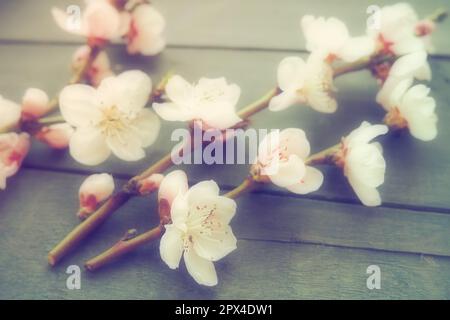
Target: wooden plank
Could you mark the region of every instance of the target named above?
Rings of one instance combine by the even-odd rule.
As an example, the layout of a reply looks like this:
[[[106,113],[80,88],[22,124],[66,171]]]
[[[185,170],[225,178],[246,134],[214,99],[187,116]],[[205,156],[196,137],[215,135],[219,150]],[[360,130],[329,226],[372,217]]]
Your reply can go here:
[[[189,1],[167,0],[152,1],[167,19],[167,36],[169,44],[175,46],[196,46],[242,48],[262,48],[300,50],[305,49],[299,23],[302,15],[307,14],[326,16],[335,16],[346,22],[352,34],[359,35],[364,33],[368,17],[367,8],[375,3],[369,0],[355,0],[335,1],[329,0],[312,2],[304,0],[287,0],[275,2],[268,0],[249,0],[245,1],[235,0],[222,1],[218,0],[197,0]],[[0,3],[0,11],[5,13],[0,21],[0,39],[9,40],[59,41],[79,43],[80,39],[60,31],[50,17],[50,8],[54,6],[64,8],[70,5],[81,4],[82,0],[50,0],[42,1],[11,0]],[[448,7],[448,2],[444,0],[435,0],[423,1],[415,0],[410,2],[421,16],[428,15],[438,8],[443,7]],[[450,54],[450,42],[445,31],[450,27],[448,19],[434,36],[438,54]],[[392,4],[392,0],[379,0],[376,4],[380,6]],[[27,21],[26,25],[17,21]]]
[[[216,265],[221,283],[215,288],[206,288],[196,285],[182,266],[179,272],[172,271],[163,264],[158,255],[157,243],[150,244],[116,263],[94,274],[82,273],[81,290],[66,290],[66,268],[70,265],[82,265],[83,261],[110,246],[125,229],[137,226],[142,230],[156,222],[152,218],[152,206],[146,198],[131,203],[104,225],[73,255],[52,270],[46,265],[45,254],[76,222],[73,212],[75,205],[71,199],[81,179],[78,175],[49,173],[27,170],[12,181],[10,190],[0,194],[0,286],[0,299],[245,299],[450,299],[450,258],[444,257],[335,247],[322,245],[291,243],[272,241],[238,240],[238,249]],[[270,235],[276,235],[281,228],[280,220],[287,225],[291,216],[278,205],[275,210],[254,211],[259,207],[251,205],[252,212],[239,211],[239,215],[250,213],[243,219],[234,221],[235,230],[239,238],[251,228],[257,230],[267,228],[268,215],[272,216],[273,231]],[[300,218],[290,223],[297,226],[302,234],[320,233],[327,220],[332,221],[338,230],[342,227],[339,221],[343,212],[329,212],[329,218],[321,203],[316,204],[322,211],[310,212],[310,216],[303,214],[309,211],[310,207],[305,200],[298,208],[306,208],[298,212]],[[373,231],[368,225],[385,211],[387,217],[389,212],[378,209],[371,216],[363,214],[341,232],[355,235]],[[366,268],[371,265],[378,265],[381,270],[381,289],[371,291],[366,288]],[[421,241],[413,243],[419,247],[438,233],[447,234],[443,230],[430,229]],[[404,226],[411,226],[411,220],[404,216],[402,225],[397,221],[398,231],[414,233],[418,230],[404,230]],[[322,213],[320,224],[311,213]],[[387,240],[395,241],[396,235],[385,234]],[[386,231],[392,231],[389,226],[385,225]],[[247,227],[239,228],[245,222]],[[423,220],[412,223],[422,224]],[[448,216],[440,215],[441,220]]]
[[[266,195],[258,193],[246,196],[238,200],[238,210],[233,225],[236,235],[241,239],[307,243],[346,247],[450,256],[450,218],[449,214],[428,213],[386,208],[368,208],[352,205]],[[31,170],[24,170],[19,176],[12,180],[8,190],[0,195],[1,228],[10,228],[21,234],[23,230],[39,225],[49,228],[49,222],[53,225],[51,238],[46,236],[44,245],[48,250],[78,223],[74,213],[78,210],[77,190],[84,177],[79,175]],[[128,229],[138,227],[142,231],[157,223],[156,199],[153,197],[134,199],[111,218],[107,228],[110,232],[112,238],[117,238]]]
[[[428,143],[417,141],[407,134],[392,136],[382,139],[388,166],[386,180],[381,190],[384,201],[391,206],[418,206],[447,212],[450,208],[450,200],[447,194],[448,181],[446,177],[450,175],[450,162],[442,160],[448,158],[447,142],[450,138],[450,128],[444,124],[450,122],[450,113],[447,107],[450,95],[446,89],[449,80],[450,62],[445,59],[432,59],[431,64],[433,69],[432,94],[438,102],[439,136],[435,141]],[[275,85],[275,72],[278,62],[289,53],[275,52],[170,49],[156,59],[127,60],[120,48],[112,48],[111,53],[113,61],[121,61],[121,68],[142,68],[155,79],[159,79],[166,70],[173,69],[193,82],[202,76],[216,77],[224,76],[242,87],[241,107],[251,102]],[[381,121],[384,111],[374,102],[377,86],[368,73],[362,72],[338,79],[340,109],[333,115],[324,115],[302,107],[294,107],[282,113],[265,112],[256,116],[252,122],[254,128],[276,128],[299,127],[305,130],[310,140],[313,151],[318,151],[335,143],[364,120],[375,123]],[[38,86],[49,92],[56,92],[66,80],[67,76],[65,70],[68,58],[73,50],[70,46],[39,47],[23,45],[1,47],[0,82],[0,93],[6,97],[18,100],[28,86]],[[164,127],[156,144],[148,150],[148,159],[133,163],[126,163],[112,158],[103,165],[93,168],[82,166],[76,163],[66,153],[50,151],[39,143],[35,145],[26,165],[31,167],[83,171],[108,171],[124,176],[135,174],[164,155],[169,149],[171,132],[183,124],[164,122]],[[220,166],[192,165],[184,168],[196,179],[215,178],[224,186],[236,186],[246,174],[248,167],[244,165],[238,166],[224,165]],[[334,168],[323,168],[326,178],[324,186],[313,197],[358,203],[341,172]]]

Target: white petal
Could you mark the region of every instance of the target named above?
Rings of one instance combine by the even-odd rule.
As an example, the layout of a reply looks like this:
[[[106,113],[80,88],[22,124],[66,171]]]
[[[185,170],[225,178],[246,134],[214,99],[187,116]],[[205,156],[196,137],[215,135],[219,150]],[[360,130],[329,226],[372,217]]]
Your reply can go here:
[[[118,101],[116,101],[116,105],[122,112],[136,114],[143,109],[149,100],[152,88],[152,82],[149,76],[143,72],[138,70],[132,70],[124,72],[117,76],[118,88],[119,92],[117,93]]]
[[[166,229],[164,234],[161,239],[160,244],[160,255],[162,260],[172,269],[178,269],[180,261],[184,250],[183,245],[183,232],[172,225],[166,225],[165,227]]]
[[[98,103],[96,90],[92,87],[80,84],[73,84],[65,87],[60,94],[59,98],[60,110],[66,122],[75,127],[86,126],[95,124],[100,120],[101,116],[100,110],[98,108]]]
[[[404,38],[400,41],[395,42],[392,48],[393,51],[398,55],[402,55],[414,52],[425,50],[424,44],[421,40],[421,39],[415,36],[411,35],[410,37],[406,37]]]
[[[115,155],[122,160],[127,161],[137,161],[145,157],[145,152],[142,145],[140,136],[133,131],[127,130],[123,130],[114,135],[110,135],[106,137],[106,142],[108,146]]]
[[[426,62],[427,57],[427,53],[424,51],[416,52],[402,56],[394,63],[389,73],[390,75],[398,77],[409,77],[414,74],[415,71],[423,67]]]
[[[0,131],[8,131],[13,128],[17,125],[20,119],[21,115],[21,106],[11,101],[4,99],[0,96]]]
[[[381,198],[379,193],[377,189],[373,187],[368,186],[363,183],[358,179],[355,179],[351,177],[349,177],[349,182],[357,196],[365,206],[377,206],[381,205]]]
[[[217,261],[221,259],[236,249],[237,240],[232,231],[231,227],[227,226],[227,227],[220,231],[220,233],[215,233],[211,236],[206,235],[198,234],[193,237],[193,247],[196,253],[201,257],[210,261]]]
[[[293,185],[287,187],[288,190],[294,193],[299,194],[306,194],[317,191],[321,186],[323,182],[324,178],[322,173],[318,170],[312,167],[308,166],[306,168],[306,172],[304,176],[300,182]]]
[[[215,181],[211,180],[207,180],[198,183],[191,187],[187,193],[189,204],[196,202],[201,202],[202,199],[209,197],[213,197],[218,196],[220,191],[219,187]]]
[[[298,103],[301,103],[306,101],[299,95],[294,91],[285,91],[274,97],[270,100],[269,106],[269,110],[274,112],[279,111],[285,110],[287,108]]]
[[[152,107],[157,114],[163,119],[167,121],[188,121],[193,119],[193,114],[187,109],[181,105],[174,103],[153,103]]]
[[[341,47],[337,53],[340,58],[349,63],[354,62],[364,57],[370,56],[375,50],[375,41],[370,37],[365,36],[363,37],[355,37],[350,39],[345,43],[343,47]]]
[[[428,96],[430,89],[423,85],[416,85],[409,90],[405,95],[399,109],[403,117],[407,120],[410,131],[413,136],[424,141],[430,141],[437,137],[437,116],[435,112],[436,103],[434,99]]]
[[[188,216],[189,212],[189,207],[187,195],[180,192],[175,198],[172,202],[171,207],[171,219],[174,225],[183,230],[186,229],[186,220]]]
[[[305,159],[310,153],[310,145],[303,130],[296,128],[289,128],[282,130],[279,136],[280,140],[279,146],[282,151],[283,152],[290,155],[294,154],[301,158],[301,159]]]
[[[348,150],[348,153],[345,160],[346,166],[345,168],[349,175],[361,181],[366,185],[372,187],[379,187],[382,183],[383,185],[386,167],[386,163],[378,147],[370,144],[362,144]]]
[[[271,162],[272,167],[268,168],[269,169],[264,168],[264,173],[269,175],[270,180],[276,185],[282,187],[287,187],[293,185],[299,181],[304,177],[305,171],[305,165],[302,159],[296,155],[290,155],[288,161],[281,161],[277,163]]]
[[[367,122],[363,122],[359,127],[351,132],[345,139],[348,146],[351,147],[355,145],[365,144],[369,142],[373,139],[388,132],[388,127],[385,125],[372,125]]]
[[[162,181],[159,187],[158,196],[159,199],[166,199],[170,205],[178,194],[185,194],[188,189],[188,180],[186,175],[184,171],[180,170],[175,170],[166,175]]]
[[[287,57],[282,60],[279,65],[277,73],[278,83],[279,88],[284,91],[291,90],[289,89],[293,88],[297,90],[302,88],[304,83],[305,78],[306,66],[304,60],[298,57]]]
[[[103,162],[108,158],[110,154],[110,150],[107,145],[104,137],[101,132],[92,128],[88,127],[86,128],[78,128],[72,136],[70,142],[70,153],[75,160],[83,164],[92,166],[97,165]]]
[[[141,109],[141,111],[131,123],[132,127],[136,129],[136,133],[137,133],[141,140],[142,147],[146,148],[153,144],[157,138],[159,134],[161,124],[159,119],[154,112],[147,108]]]
[[[219,102],[210,105],[209,107],[202,108],[196,113],[197,117],[205,122],[209,126],[216,129],[223,130],[230,128],[238,123],[242,121],[242,120],[237,114],[235,110],[235,106],[227,102]]]
[[[165,90],[167,95],[170,100],[180,105],[184,105],[188,104],[192,102],[194,90],[193,86],[180,76],[178,75],[173,75],[169,80],[166,86]]]
[[[202,285],[209,286],[213,286],[217,285],[218,281],[216,272],[214,266],[212,262],[198,256],[194,250],[187,250],[184,254],[184,259],[187,269],[189,273],[194,279],[198,283]]]

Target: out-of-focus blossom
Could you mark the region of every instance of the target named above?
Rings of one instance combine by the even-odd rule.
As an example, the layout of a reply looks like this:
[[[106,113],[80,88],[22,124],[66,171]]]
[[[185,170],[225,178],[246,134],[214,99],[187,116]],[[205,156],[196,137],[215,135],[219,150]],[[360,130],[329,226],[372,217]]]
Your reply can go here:
[[[436,29],[436,24],[433,20],[425,19],[418,22],[415,27],[415,31],[417,36],[421,38],[424,44],[425,48],[428,53],[433,53],[435,49],[434,48],[432,41],[432,34]]]
[[[413,86],[413,78],[408,78],[398,82],[392,82],[387,80],[377,97],[377,102],[381,104],[386,110],[387,114],[385,119],[385,123],[392,127],[397,129],[408,128],[411,134],[416,138],[425,141],[429,141],[435,139],[437,135],[437,124],[438,118],[435,112],[436,103],[434,99],[428,96],[431,89],[421,84]]]
[[[159,188],[163,188],[161,196],[172,199],[170,209],[171,223],[166,225],[166,230],[160,242],[160,252],[162,260],[172,269],[178,268],[182,256],[184,256],[185,265],[189,273],[200,285],[213,286],[218,283],[216,271],[213,262],[222,259],[236,248],[236,239],[229,224],[236,211],[236,204],[234,200],[219,195],[219,186],[213,181],[204,181],[195,185],[188,190],[187,179],[183,173],[175,172],[166,177]]]
[[[41,128],[35,135],[35,138],[44,143],[55,149],[65,149],[69,146],[70,140],[74,132],[74,130],[69,124],[65,123],[59,123],[55,124]]]
[[[151,4],[140,4],[135,7],[131,13],[130,19],[130,23],[128,32],[125,36],[127,40],[127,49],[130,54],[139,54],[151,56],[160,53],[164,48],[166,43],[163,34],[165,27],[165,19]]]
[[[240,88],[235,84],[227,84],[225,78],[211,79],[201,78],[197,85],[192,85],[180,76],[174,75],[168,82],[166,88],[166,94],[170,101],[167,103],[154,103],[153,108],[158,115],[165,120],[170,121],[187,121],[200,120],[208,127],[221,130],[229,128],[233,126],[242,120],[235,111],[235,107],[240,96]]]
[[[0,134],[0,189],[6,189],[6,180],[17,173],[24,159],[28,153],[30,146],[30,141],[28,133],[6,133],[4,134]]]
[[[12,129],[18,125],[21,117],[21,106],[9,100],[5,99],[0,95],[0,133],[8,131]]]
[[[127,22],[129,21],[126,14],[121,12],[107,0],[86,1],[86,7],[83,9],[80,17],[73,13],[68,13],[57,8],[52,8],[52,14],[59,27],[65,31],[73,34],[85,37],[89,40],[91,44],[117,39],[124,35],[127,31]]]
[[[385,54],[402,55],[417,51],[424,50],[424,42],[416,35],[416,27],[419,21],[417,15],[412,6],[406,3],[397,3],[397,4],[386,6],[382,8],[377,17],[379,18],[379,25],[375,26],[370,26],[367,33],[374,38],[378,42],[379,50]]]
[[[304,163],[310,153],[310,145],[303,130],[294,128],[290,128],[279,132],[275,131],[266,136],[260,144],[256,163],[254,167],[260,177],[268,177],[271,182],[294,193],[301,194],[305,194],[313,192],[319,189],[323,182],[323,174],[318,170]]]
[[[336,154],[337,164],[343,167],[344,173],[356,194],[364,205],[369,206],[377,206],[381,204],[381,198],[377,188],[383,184],[384,180],[386,165],[385,161],[383,157],[381,145],[378,143],[370,143],[370,141],[378,136],[386,134],[388,130],[387,126],[383,125],[372,125],[367,122],[363,122],[360,127],[351,132],[348,136],[343,139],[341,150]]]
[[[47,94],[43,91],[39,89],[35,88],[30,88],[26,90],[26,91],[22,99],[22,120],[28,121],[29,120],[34,120],[40,118],[51,110],[51,106],[49,104],[49,99]]]
[[[281,61],[277,71],[278,86],[282,92],[270,101],[269,109],[272,111],[278,111],[283,110],[295,104],[300,103],[308,105],[317,111],[325,113],[332,113],[336,111],[337,107],[337,102],[333,95],[337,91],[333,83],[333,70],[329,64],[325,62],[323,54],[312,52],[306,62],[302,59],[298,57],[288,57]]]
[[[111,69],[110,62],[108,56],[105,51],[101,51],[94,60],[88,67],[85,73],[85,78],[88,83],[96,87],[100,84],[102,80],[106,78],[114,75]],[[73,56],[72,61],[72,68],[75,72],[83,67],[89,58],[92,49],[86,45],[77,49]]]
[[[115,187],[113,177],[109,174],[104,173],[100,174],[95,174],[91,175],[84,180],[80,187],[79,192],[79,202],[80,208],[78,213],[79,217],[83,218],[95,211],[98,208],[99,204],[107,199],[111,196],[113,192]]]
[[[351,37],[345,24],[340,20],[333,17],[326,19],[323,17],[316,17],[308,15],[302,18],[301,25],[306,42],[306,49],[312,52],[321,52],[329,59],[339,58],[347,62],[353,62],[361,58],[369,56],[375,51],[375,42],[372,38],[367,36]]]
[[[160,174],[152,174],[152,175],[146,178],[139,181],[138,184],[138,190],[139,194],[143,195],[152,193],[153,192],[158,189],[161,183],[164,178],[164,175]]]
[[[63,118],[76,129],[70,140],[70,152],[74,159],[85,165],[96,165],[106,160],[112,152],[119,158],[126,161],[137,161],[145,156],[144,148],[150,146],[157,138],[160,127],[160,122],[157,116],[148,108],[144,108],[149,98],[152,86],[151,79],[143,72],[134,70],[125,72],[115,77],[109,77],[103,80],[97,89],[86,85],[76,84],[65,87],[60,95],[60,107]]]

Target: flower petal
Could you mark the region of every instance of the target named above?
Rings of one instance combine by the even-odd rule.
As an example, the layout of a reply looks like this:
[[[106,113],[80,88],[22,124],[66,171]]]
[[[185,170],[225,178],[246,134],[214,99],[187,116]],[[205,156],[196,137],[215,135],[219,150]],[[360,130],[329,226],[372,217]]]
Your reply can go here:
[[[268,175],[271,181],[276,185],[282,187],[287,187],[295,184],[303,178],[305,173],[305,165],[302,159],[296,155],[290,155],[288,161],[272,162],[270,168],[264,168],[263,173]]]
[[[83,128],[78,128],[72,136],[69,145],[70,149],[70,153],[75,160],[83,164],[92,166],[97,165],[103,162],[108,158],[110,154],[110,150],[107,145],[104,137],[99,130],[89,127]]]
[[[162,260],[172,269],[178,269],[179,265],[184,249],[183,244],[183,235],[182,231],[172,225],[165,225],[166,230],[160,241],[160,255]]]
[[[188,179],[185,172],[181,170],[175,170],[166,175],[162,181],[159,187],[158,196],[159,199],[166,199],[170,205],[178,194],[185,194],[188,190]]]
[[[109,147],[114,154],[115,155],[122,160],[127,161],[137,161],[145,157],[145,152],[143,148],[140,136],[133,131],[129,130],[124,130],[112,135],[108,135],[106,138],[106,142]]]
[[[284,91],[271,99],[269,105],[269,110],[275,112],[284,110],[291,106],[296,104],[299,103],[304,103],[305,101],[302,96],[301,96],[294,91]]]
[[[298,57],[287,57],[282,60],[279,65],[277,72],[278,85],[281,90],[286,91],[293,89],[297,90],[302,88],[305,80],[306,64],[304,60]]]
[[[186,267],[189,273],[194,279],[198,283],[202,285],[209,286],[213,286],[217,285],[218,281],[217,276],[214,265],[212,262],[200,257],[194,250],[191,249],[184,252],[184,259]]]
[[[367,186],[358,179],[354,179],[354,178],[350,176],[348,180],[354,191],[358,197],[365,206],[377,206],[381,205],[381,198],[379,193],[377,189],[374,187]]]
[[[101,117],[101,113],[97,106],[98,106],[96,90],[92,87],[80,84],[73,84],[65,87],[60,94],[59,98],[60,110],[65,120],[74,127],[78,127],[91,125],[97,123]]]
[[[375,42],[372,37],[363,36],[361,37],[355,37],[348,40],[337,52],[340,58],[349,63],[354,62],[364,57],[370,56],[375,50]]]
[[[117,107],[123,112],[126,113],[136,114],[142,110],[148,102],[152,88],[152,82],[149,76],[140,70],[131,70],[122,73],[116,77],[119,92],[117,94],[118,99],[116,102]]]
[[[188,110],[182,106],[175,103],[153,103],[152,107],[157,114],[163,119],[167,121],[187,121],[193,119],[193,114]]]
[[[310,145],[303,130],[296,128],[288,128],[283,130],[282,130],[279,136],[280,138],[279,148],[281,149],[283,153],[291,155],[292,154],[296,155],[302,159],[306,159],[306,158],[310,153]]]
[[[237,240],[232,231],[231,226],[226,226],[224,229],[211,235],[196,234],[193,238],[193,248],[197,254],[201,257],[210,261],[217,261],[221,259],[237,248]]]
[[[207,180],[198,183],[191,187],[187,193],[189,204],[190,204],[203,201],[201,200],[208,197],[214,197],[218,196],[220,191],[219,187],[215,181],[211,180]]]
[[[11,101],[4,99],[0,95],[0,131],[8,131],[16,126],[20,120],[21,114],[21,106]]]
[[[147,108],[141,109],[141,111],[131,123],[132,127],[136,129],[136,133],[137,133],[141,140],[142,147],[146,148],[153,144],[157,138],[160,130],[161,124],[159,119],[154,112]]]
[[[300,182],[293,185],[287,187],[288,190],[294,193],[299,194],[306,194],[317,191],[321,186],[323,182],[324,178],[322,173],[318,170],[312,167],[308,166],[306,168],[306,172],[304,176]]]
[[[185,79],[178,75],[171,76],[167,83],[166,88],[166,93],[169,99],[175,103],[181,105],[185,105],[191,103],[193,98],[194,88],[190,83],[188,83]]]

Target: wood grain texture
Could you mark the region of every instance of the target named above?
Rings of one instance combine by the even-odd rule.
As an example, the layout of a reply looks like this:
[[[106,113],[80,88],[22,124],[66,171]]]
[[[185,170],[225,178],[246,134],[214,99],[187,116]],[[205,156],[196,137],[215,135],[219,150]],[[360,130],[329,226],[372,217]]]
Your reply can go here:
[[[167,38],[170,46],[199,46],[229,48],[239,48],[305,50],[304,41],[299,25],[300,18],[306,14],[338,17],[344,21],[353,35],[360,35],[365,32],[368,16],[366,9],[375,2],[368,0],[341,0],[309,1],[287,0],[276,1],[270,0],[226,0],[196,0],[190,1],[168,0],[154,0],[154,5],[167,19]],[[83,3],[81,0],[5,0],[0,3],[0,11],[9,13],[3,14],[0,23],[0,39],[19,40],[80,42],[79,38],[67,34],[60,30],[51,19],[50,8],[56,6],[63,9],[70,5]],[[447,0],[409,0],[422,18],[438,8],[450,6]],[[450,42],[445,31],[450,28],[450,23],[448,19],[434,35],[434,41],[437,45],[436,54],[450,55]],[[375,5],[382,6],[398,2],[390,0],[378,0]],[[17,21],[27,21],[27,24],[18,24]]]
[[[408,134],[394,135],[381,139],[384,147],[387,164],[386,182],[381,188],[382,197],[388,206],[418,207],[445,212],[450,211],[450,200],[447,196],[448,177],[450,173],[450,162],[442,160],[448,158],[449,154],[446,142],[450,139],[450,128],[445,124],[450,122],[450,94],[447,90],[450,70],[450,61],[443,59],[431,59],[435,79],[431,82],[432,96],[437,99],[439,119],[439,137],[430,143],[419,142]],[[114,61],[121,61],[120,69],[142,68],[158,81],[167,70],[172,69],[194,82],[201,76],[215,77],[224,76],[230,81],[238,83],[242,87],[241,107],[258,98],[275,84],[275,70],[279,61],[290,53],[282,52],[228,51],[218,50],[169,49],[156,59],[143,58],[131,61],[120,48],[113,48],[109,51]],[[335,114],[325,115],[303,107],[295,107],[280,113],[265,111],[255,117],[251,123],[253,127],[265,129],[299,127],[304,129],[311,143],[313,153],[334,144],[365,120],[374,123],[381,122],[384,112],[374,101],[378,86],[366,71],[341,77],[337,82],[340,107]],[[74,48],[70,46],[37,46],[18,45],[14,46],[1,46],[0,57],[3,61],[1,65],[0,94],[18,101],[26,88],[37,85],[48,92],[55,93],[67,80],[67,60]],[[182,123],[164,122],[162,131],[155,145],[149,148],[147,159],[134,163],[125,163],[113,157],[102,165],[92,168],[75,163],[67,153],[51,151],[38,143],[33,146],[33,150],[26,161],[26,165],[31,167],[64,170],[74,170],[78,172],[103,171],[112,172],[121,176],[132,176],[170,151],[170,135],[175,128],[184,127]],[[193,165],[184,167],[195,180],[216,178],[223,186],[235,186],[244,178],[249,166],[219,165],[215,166]],[[334,168],[323,168],[326,177],[324,186],[317,192],[309,196],[314,198],[359,203],[339,169]],[[283,192],[277,188],[265,188],[269,192]]]
[[[347,248],[326,245],[286,242],[287,238],[302,238],[315,237],[314,241],[326,243],[332,238],[351,237],[353,245],[358,241],[365,241],[367,246],[383,242],[388,246],[407,246],[409,241],[419,246],[421,237],[423,249],[446,232],[439,228],[448,228],[448,215],[442,215],[433,217],[405,212],[391,212],[379,209],[370,212],[351,213],[351,206],[341,210],[339,206],[332,212],[320,202],[306,201],[286,202],[268,210],[269,203],[275,204],[274,197],[260,196],[257,200],[249,198],[247,203],[240,201],[238,215],[232,224],[239,239],[237,250],[216,264],[221,284],[214,288],[206,288],[196,285],[182,265],[179,272],[168,269],[158,257],[157,243],[150,244],[116,263],[94,274],[82,273],[82,290],[66,290],[67,266],[75,264],[81,266],[84,260],[98,253],[116,240],[126,229],[138,226],[139,230],[146,229],[155,223],[153,216],[154,202],[144,198],[132,202],[113,217],[82,245],[79,250],[54,269],[49,269],[45,261],[45,254],[77,220],[73,212],[77,206],[74,197],[82,176],[26,170],[12,182],[10,190],[0,194],[0,299],[205,299],[226,298],[283,299],[413,299],[450,298],[450,258],[426,255]],[[382,271],[382,289],[371,291],[366,288],[367,266],[377,264]],[[408,214],[415,217],[410,221],[400,216]],[[334,231],[324,231],[334,225]],[[299,230],[288,227],[288,222]],[[317,239],[325,233],[327,238]]]
[[[450,227],[450,218],[449,214],[430,213],[384,208],[368,208],[359,206],[276,196],[254,193],[238,199],[238,213],[232,223],[237,236],[241,239],[322,244],[333,246],[428,254],[450,256],[450,236],[447,231]],[[61,237],[79,222],[74,215],[78,208],[77,190],[84,177],[79,175],[32,170],[25,170],[12,181],[9,190],[0,195],[0,210],[4,215],[0,224],[4,228],[21,225],[22,220],[30,226],[42,223],[44,228],[48,220],[61,225],[52,232]],[[157,223],[155,196],[147,198],[135,198],[115,214],[112,224],[117,223],[118,230],[113,233],[117,238],[128,229],[138,227],[142,232]],[[14,201],[15,194],[28,201]],[[50,241],[42,246],[49,248],[54,244]]]

